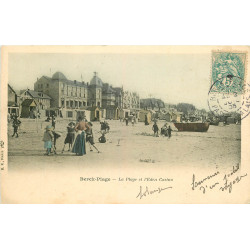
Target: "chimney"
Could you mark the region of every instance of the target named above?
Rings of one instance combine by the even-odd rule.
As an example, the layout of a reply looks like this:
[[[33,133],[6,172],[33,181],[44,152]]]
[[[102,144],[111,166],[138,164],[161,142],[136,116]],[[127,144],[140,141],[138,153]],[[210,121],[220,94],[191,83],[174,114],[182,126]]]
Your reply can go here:
[[[74,80],[74,84],[76,84],[76,80]]]
[[[87,82],[87,87],[89,84],[89,82]]]

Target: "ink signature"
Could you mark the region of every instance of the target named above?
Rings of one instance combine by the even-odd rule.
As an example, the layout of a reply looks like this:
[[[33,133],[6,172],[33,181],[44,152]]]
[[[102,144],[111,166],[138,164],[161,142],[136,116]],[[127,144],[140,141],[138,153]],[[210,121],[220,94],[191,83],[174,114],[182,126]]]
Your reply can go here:
[[[197,188],[204,194],[209,190],[217,189],[221,191],[227,191],[231,194],[234,185],[240,182],[243,178],[247,176],[247,173],[246,173],[242,175],[236,175],[240,168],[238,163],[236,166],[233,166],[233,170],[228,173],[223,175],[223,179],[219,171],[218,171],[199,180],[196,180],[196,178],[195,174],[193,174],[191,186],[192,186],[192,190],[195,190]],[[215,179],[217,180],[215,182],[214,178]]]
[[[137,196],[135,197],[138,198],[142,199],[142,198],[147,196],[150,195],[158,193],[160,193],[165,190],[170,189],[172,189],[172,187],[167,187],[163,188],[159,187],[157,189],[149,190],[148,186],[147,185],[144,191],[142,186],[140,186],[140,190]]]

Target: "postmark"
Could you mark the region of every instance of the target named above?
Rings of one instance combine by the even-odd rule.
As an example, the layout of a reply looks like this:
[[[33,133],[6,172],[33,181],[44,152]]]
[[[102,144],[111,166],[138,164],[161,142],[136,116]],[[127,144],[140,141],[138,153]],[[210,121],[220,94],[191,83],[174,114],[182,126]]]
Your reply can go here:
[[[233,115],[241,118],[241,120],[248,116],[250,112],[249,105],[250,107],[250,84],[245,84],[245,76],[246,68],[245,70],[246,53],[217,52],[213,52],[212,57],[212,79],[211,86],[208,93],[208,104],[209,108],[213,115],[217,117],[222,116],[228,116]]]

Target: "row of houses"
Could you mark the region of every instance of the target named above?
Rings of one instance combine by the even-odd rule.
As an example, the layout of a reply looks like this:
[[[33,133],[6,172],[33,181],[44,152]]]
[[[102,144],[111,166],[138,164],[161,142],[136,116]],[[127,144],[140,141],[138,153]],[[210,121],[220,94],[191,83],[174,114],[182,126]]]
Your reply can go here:
[[[124,91],[123,87],[114,87],[108,83],[104,83],[98,76],[96,72],[90,82],[81,82],[74,80],[68,80],[62,72],[57,72],[51,77],[43,76],[34,83],[34,90],[27,89],[17,92],[8,84],[8,110],[10,114],[14,114],[21,117],[27,118],[44,117],[53,115],[64,118],[76,119],[80,116],[84,116],[89,120],[114,119],[121,119],[134,117],[139,121],[159,119],[163,120],[180,122],[186,119],[187,115],[182,112],[177,111],[176,105],[166,104],[161,100],[153,98],[140,99],[138,94],[134,92]],[[200,115],[197,110],[195,116]]]
[[[121,119],[131,116],[132,114],[137,116],[140,109],[140,99],[138,94],[134,92],[124,91],[122,87],[113,87],[112,85],[103,82],[96,72],[90,82],[71,80],[67,79],[64,74],[60,72],[56,72],[52,77],[43,76],[34,83],[34,90],[27,89],[17,92],[9,85],[8,90],[9,101],[8,102],[9,113],[19,115],[17,116],[34,118],[36,116],[42,117],[54,115],[66,118],[76,119],[79,115],[90,116],[91,120],[110,119]]]

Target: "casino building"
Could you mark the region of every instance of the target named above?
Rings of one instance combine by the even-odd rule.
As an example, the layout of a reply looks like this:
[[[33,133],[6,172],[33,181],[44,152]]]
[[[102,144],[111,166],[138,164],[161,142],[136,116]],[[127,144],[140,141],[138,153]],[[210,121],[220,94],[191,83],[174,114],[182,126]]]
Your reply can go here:
[[[50,109],[48,111],[49,114],[53,113],[61,116],[65,118],[76,118],[80,115],[84,115],[86,112],[98,109],[100,115],[99,117],[93,116],[98,120],[102,118],[117,119],[121,116],[121,112],[116,110],[122,110],[126,105],[126,108],[139,108],[140,103],[139,96],[135,93],[123,92],[123,88],[114,88],[107,83],[103,83],[96,71],[90,82],[87,82],[67,79],[65,75],[61,72],[57,72],[51,77],[43,76],[34,83],[34,90],[40,93],[43,93],[51,97]],[[124,101],[129,99],[130,105],[125,104]],[[109,110],[108,118],[105,110]],[[126,93],[126,98],[124,98],[124,93]],[[111,110],[114,110],[114,114],[111,112]],[[127,98],[128,95],[132,98]]]

